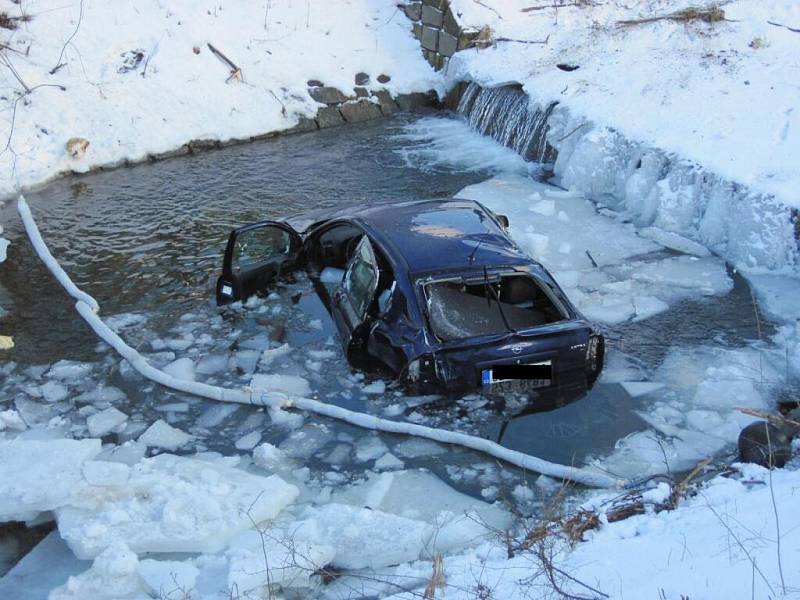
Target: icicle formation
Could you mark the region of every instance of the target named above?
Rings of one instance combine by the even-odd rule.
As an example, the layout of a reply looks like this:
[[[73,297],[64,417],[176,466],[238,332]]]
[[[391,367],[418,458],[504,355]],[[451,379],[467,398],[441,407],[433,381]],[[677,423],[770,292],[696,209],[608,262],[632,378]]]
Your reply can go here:
[[[482,134],[490,136],[518,153],[526,160],[544,163],[553,162],[556,156],[556,151],[546,140],[548,125],[547,121],[557,103],[552,103],[543,110],[538,107],[531,107],[529,96],[516,86],[506,86],[491,88],[484,88],[471,81],[458,103],[457,113],[465,116],[470,126]]]

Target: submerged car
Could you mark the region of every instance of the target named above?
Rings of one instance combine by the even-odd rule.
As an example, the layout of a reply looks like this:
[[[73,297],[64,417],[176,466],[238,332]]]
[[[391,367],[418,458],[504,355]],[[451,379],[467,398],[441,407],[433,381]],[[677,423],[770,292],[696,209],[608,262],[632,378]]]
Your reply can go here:
[[[242,300],[266,290],[278,279],[298,269],[304,269],[337,326],[347,359],[354,368],[379,371],[399,379],[411,393],[520,392],[536,395],[537,391],[570,388],[572,400],[593,385],[603,367],[604,339],[576,309],[547,270],[521,250],[507,234],[508,219],[472,200],[434,200],[379,205],[345,210],[306,223],[265,221],[248,225],[231,231],[216,291],[218,305]]]

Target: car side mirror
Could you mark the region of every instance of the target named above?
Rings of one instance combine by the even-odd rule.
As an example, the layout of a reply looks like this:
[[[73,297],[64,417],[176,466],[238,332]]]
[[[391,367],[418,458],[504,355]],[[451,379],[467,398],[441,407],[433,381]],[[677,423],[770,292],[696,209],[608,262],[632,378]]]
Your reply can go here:
[[[505,215],[499,214],[501,215],[496,215],[497,219],[504,228],[508,228],[510,223],[509,218]]]

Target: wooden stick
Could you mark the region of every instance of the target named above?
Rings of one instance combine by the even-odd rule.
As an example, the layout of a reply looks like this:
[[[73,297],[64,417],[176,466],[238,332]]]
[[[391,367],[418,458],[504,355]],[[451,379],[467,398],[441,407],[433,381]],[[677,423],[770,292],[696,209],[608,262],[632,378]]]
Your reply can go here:
[[[226,81],[226,83],[232,79],[236,79],[242,82],[242,73],[241,68],[232,61],[224,54],[210,43],[206,43],[211,52],[227,65],[231,71],[230,75]]]

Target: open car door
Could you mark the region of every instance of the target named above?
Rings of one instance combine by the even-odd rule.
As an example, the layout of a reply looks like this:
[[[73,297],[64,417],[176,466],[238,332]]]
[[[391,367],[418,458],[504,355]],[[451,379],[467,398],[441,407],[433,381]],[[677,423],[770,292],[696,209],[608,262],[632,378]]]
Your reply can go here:
[[[303,242],[299,234],[287,224],[274,221],[262,221],[233,230],[230,234],[225,252],[222,273],[217,282],[216,291],[217,304],[222,305],[246,299],[257,292],[264,290],[283,273],[289,272],[299,267],[302,261]]]
[[[334,293],[331,311],[340,333],[345,350],[349,357],[353,347],[353,343],[363,341],[354,337],[355,332],[367,319],[369,307],[372,303],[378,286],[380,273],[378,267],[377,259],[368,237],[363,235],[349,263],[341,284]]]

